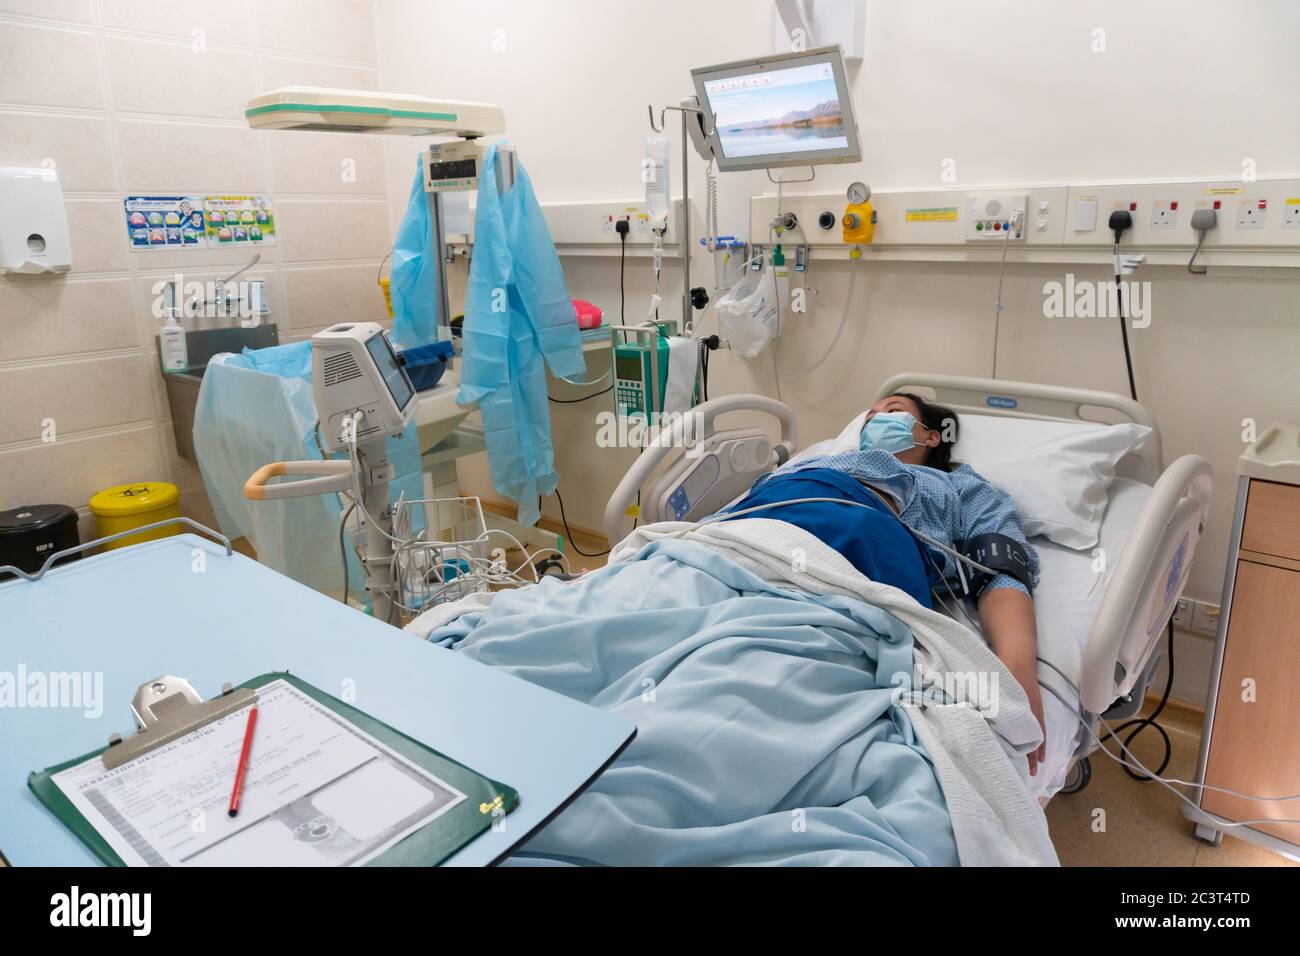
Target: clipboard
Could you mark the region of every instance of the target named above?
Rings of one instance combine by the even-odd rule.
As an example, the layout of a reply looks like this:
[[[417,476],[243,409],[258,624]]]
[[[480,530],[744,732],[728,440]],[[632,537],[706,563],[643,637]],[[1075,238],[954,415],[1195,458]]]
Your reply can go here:
[[[98,757],[110,771],[255,702],[257,689],[280,679],[405,759],[459,790],[467,798],[365,863],[376,866],[431,866],[440,864],[518,806],[519,794],[513,788],[484,776],[286,672],[271,672],[254,678],[234,688],[227,685],[220,696],[204,702],[185,681],[163,676],[141,686],[131,706],[143,728],[124,740],[115,735],[107,747],[29,775],[28,786],[35,796],[107,866],[127,865],[88,819],[76,808],[54,779],[54,775]]]

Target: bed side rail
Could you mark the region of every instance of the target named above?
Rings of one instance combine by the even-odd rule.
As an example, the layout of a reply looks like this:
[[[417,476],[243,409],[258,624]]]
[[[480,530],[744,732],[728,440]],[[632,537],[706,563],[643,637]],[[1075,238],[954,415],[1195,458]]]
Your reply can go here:
[[[1102,714],[1119,700],[1132,694],[1185,586],[1197,544],[1206,527],[1214,474],[1208,462],[1198,455],[1185,455],[1176,460],[1157,480],[1111,577],[1084,654],[1080,691],[1081,707],[1092,716]]]
[[[774,452],[779,462],[787,460],[797,451],[797,426],[795,414],[788,405],[765,396],[753,394],[738,394],[718,397],[702,403],[682,416],[673,418],[670,428],[662,429],[624,475],[609,499],[605,511],[605,529],[611,548],[623,538],[625,513],[648,478],[673,449],[683,446],[687,438],[692,442],[701,441],[714,433],[716,418],[722,414],[739,411],[758,411],[772,416],[780,422],[781,435]]]

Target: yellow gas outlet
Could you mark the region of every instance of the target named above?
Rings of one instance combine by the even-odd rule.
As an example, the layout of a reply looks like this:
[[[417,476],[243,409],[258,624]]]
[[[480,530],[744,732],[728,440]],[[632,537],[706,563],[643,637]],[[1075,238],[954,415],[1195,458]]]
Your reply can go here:
[[[849,203],[846,207],[842,220],[842,241],[847,244],[870,244],[874,239],[875,216],[871,201],[860,203]]]

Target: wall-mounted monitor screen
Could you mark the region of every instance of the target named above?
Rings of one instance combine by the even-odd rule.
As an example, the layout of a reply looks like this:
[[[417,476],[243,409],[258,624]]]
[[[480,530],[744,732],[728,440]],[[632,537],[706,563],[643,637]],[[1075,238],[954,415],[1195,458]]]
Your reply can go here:
[[[839,47],[835,46],[694,69],[692,75],[707,127],[715,131],[709,141],[721,171],[851,162],[861,160],[857,126]]]

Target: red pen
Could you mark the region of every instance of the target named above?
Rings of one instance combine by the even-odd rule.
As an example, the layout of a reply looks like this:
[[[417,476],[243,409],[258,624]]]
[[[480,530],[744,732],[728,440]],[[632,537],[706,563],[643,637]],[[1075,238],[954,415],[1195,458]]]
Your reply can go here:
[[[250,709],[240,756],[236,771],[228,813],[231,818],[237,815],[250,753],[258,707],[254,704]]]

